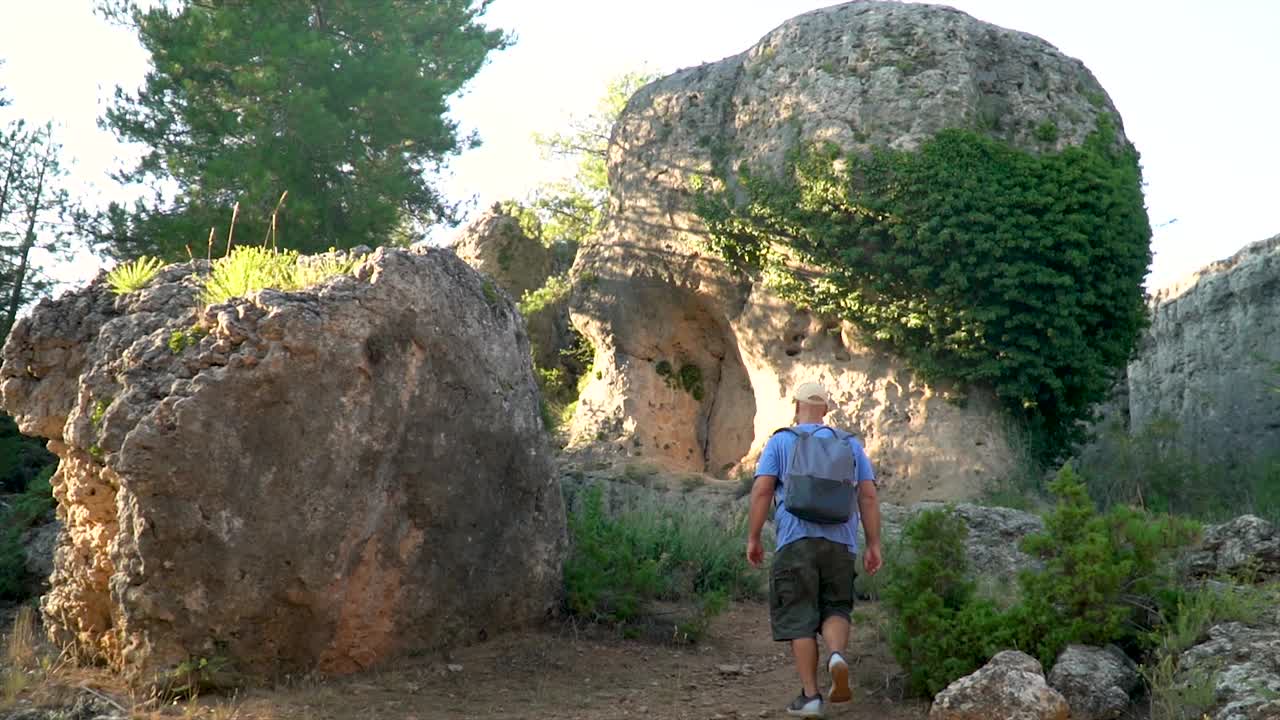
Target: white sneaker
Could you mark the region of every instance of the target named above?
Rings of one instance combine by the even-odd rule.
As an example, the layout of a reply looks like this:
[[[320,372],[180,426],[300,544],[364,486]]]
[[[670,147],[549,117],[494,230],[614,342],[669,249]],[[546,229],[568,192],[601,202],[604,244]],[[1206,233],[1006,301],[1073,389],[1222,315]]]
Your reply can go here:
[[[803,691],[787,706],[786,711],[788,715],[802,717],[813,717],[820,718],[824,716],[824,712],[823,699],[821,693],[813,697],[806,696]]]
[[[828,667],[832,682],[832,685],[828,694],[831,703],[843,703],[851,700],[852,695],[849,683],[849,669],[847,663],[839,653],[833,653],[830,658]]]

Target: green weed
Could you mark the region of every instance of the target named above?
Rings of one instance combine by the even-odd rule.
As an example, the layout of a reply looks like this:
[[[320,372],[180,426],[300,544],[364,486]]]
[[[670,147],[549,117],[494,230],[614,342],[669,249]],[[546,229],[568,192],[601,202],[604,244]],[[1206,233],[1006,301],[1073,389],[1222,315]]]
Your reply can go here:
[[[159,271],[165,267],[164,261],[158,258],[146,256],[142,256],[134,260],[121,263],[107,273],[107,281],[114,293],[118,295],[123,295],[138,291],[146,287]]]

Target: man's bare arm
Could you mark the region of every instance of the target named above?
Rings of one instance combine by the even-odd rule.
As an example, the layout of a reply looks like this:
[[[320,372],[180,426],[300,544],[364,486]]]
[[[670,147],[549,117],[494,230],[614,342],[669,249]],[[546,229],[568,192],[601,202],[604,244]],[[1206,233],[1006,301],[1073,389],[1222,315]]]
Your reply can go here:
[[[874,481],[863,481],[858,483],[858,501],[861,520],[865,533],[867,544],[864,560],[865,568],[869,574],[874,574],[879,568],[882,562],[881,537],[881,519],[876,485]]]
[[[762,475],[756,477],[751,492],[751,501],[749,513],[747,550],[748,561],[755,566],[762,565],[764,556],[761,541],[761,532],[767,519],[777,480],[776,476]]]

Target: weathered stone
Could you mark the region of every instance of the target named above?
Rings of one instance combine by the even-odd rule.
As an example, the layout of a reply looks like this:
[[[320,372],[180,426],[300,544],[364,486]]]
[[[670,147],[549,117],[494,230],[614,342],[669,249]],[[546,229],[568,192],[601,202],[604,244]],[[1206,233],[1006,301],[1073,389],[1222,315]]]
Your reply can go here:
[[[1152,324],[1127,372],[1129,423],[1135,432],[1162,418],[1176,420],[1178,428],[1174,441],[1191,450],[1193,456],[1228,467],[1260,458],[1273,460],[1280,451],[1280,394],[1266,390],[1278,381],[1274,368],[1280,360],[1280,235],[1251,245],[1226,260],[1209,265],[1189,277],[1157,292],[1152,299]]]
[[[198,301],[198,264],[169,268],[143,291],[113,298],[103,282],[39,306],[10,333],[0,369],[4,405],[27,434],[44,434],[61,461],[52,483],[65,530],[56,554],[53,585],[41,608],[54,644],[148,678],[192,657],[219,658],[252,675],[317,669],[331,674],[360,670],[398,652],[456,645],[543,618],[558,602],[565,539],[563,506],[541,424],[524,328],[510,300],[448,251],[380,249],[355,272],[302,292],[264,291],[207,308]]]
[[[864,152],[876,147],[914,148],[943,128],[981,126],[1016,147],[1039,150],[1079,145],[1105,113],[1115,118],[1115,110],[1087,68],[1036,37],[988,25],[947,7],[885,2],[852,2],[815,11],[789,20],[742,54],[665,77],[637,91],[616,124],[609,155],[611,217],[600,238],[584,247],[575,265],[574,324],[595,344],[597,377],[584,389],[572,427],[576,443],[611,442],[628,454],[658,459],[674,468],[728,474],[759,452],[770,433],[793,417],[789,390],[803,380],[822,379],[839,406],[829,420],[860,435],[878,469],[886,498],[899,501],[967,499],[1017,464],[1001,411],[990,393],[974,389],[961,404],[953,387],[924,383],[900,360],[859,335],[851,325],[793,308],[763,286],[733,273],[705,249],[706,230],[691,206],[695,178],[718,166],[776,173],[799,143],[830,140],[849,152]],[[658,368],[697,367],[703,391],[697,395],[672,386]],[[1034,128],[1052,119],[1060,133],[1050,146],[1033,137]]]
[[[1193,576],[1206,577],[1216,577],[1230,575],[1247,575],[1254,579],[1263,579],[1280,576],[1280,531],[1269,522],[1254,515],[1244,515],[1222,524],[1210,526],[1204,530],[1202,543],[1187,557],[1188,568]]]
[[[1214,705],[1203,710],[1213,720],[1274,720],[1280,717],[1280,663],[1280,614],[1272,610],[1262,627],[1252,627],[1235,621],[1211,627],[1207,641],[1189,649],[1180,656],[1174,687],[1198,686],[1208,682],[1214,687]]]
[[[1003,720],[1067,720],[1069,713],[1067,702],[1060,693],[1047,685],[1039,661],[1024,653],[1016,651],[1003,651],[990,660],[984,667],[970,675],[955,681],[935,697],[929,713],[929,720],[989,720],[994,717]]]
[[[507,213],[500,206],[495,205],[468,224],[452,241],[451,246],[460,258],[479,271],[490,276],[517,301],[527,292],[541,288],[551,273],[551,255],[547,248],[537,239],[529,237],[520,225],[519,219]]]
[[[1048,677],[1048,684],[1063,695],[1070,707],[1072,720],[1113,720],[1120,717],[1131,705],[1131,693],[1138,687],[1140,678],[1136,665],[1119,649],[1114,646],[1103,648],[1080,645],[1069,645],[1058,657]]]

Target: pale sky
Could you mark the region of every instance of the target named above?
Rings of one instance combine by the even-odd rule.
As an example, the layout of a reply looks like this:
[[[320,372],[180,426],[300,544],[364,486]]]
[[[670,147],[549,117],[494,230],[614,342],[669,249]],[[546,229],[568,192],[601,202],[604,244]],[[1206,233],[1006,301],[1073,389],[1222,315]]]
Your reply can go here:
[[[957,0],[949,4],[985,21],[1038,35],[1088,65],[1120,110],[1127,134],[1141,152],[1155,256],[1147,287],[1159,288],[1252,242],[1280,234],[1280,41],[1280,1],[1262,0]],[[664,73],[740,53],[787,18],[834,3],[811,0],[496,0],[485,18],[488,25],[514,31],[518,42],[492,59],[451,107],[464,130],[477,130],[485,144],[454,159],[444,187],[453,199],[475,198],[478,209],[504,198],[523,198],[533,186],[565,169],[541,159],[530,135],[560,129],[571,116],[589,113],[611,78],[633,69]],[[93,186],[96,198],[122,197],[106,174],[130,154],[95,123],[116,84],[135,88],[147,68],[147,58],[133,36],[91,14],[92,0],[0,0],[0,81],[14,105],[1,113],[57,122],[77,179]],[[58,274],[78,283],[93,275],[97,262],[85,255]]]

